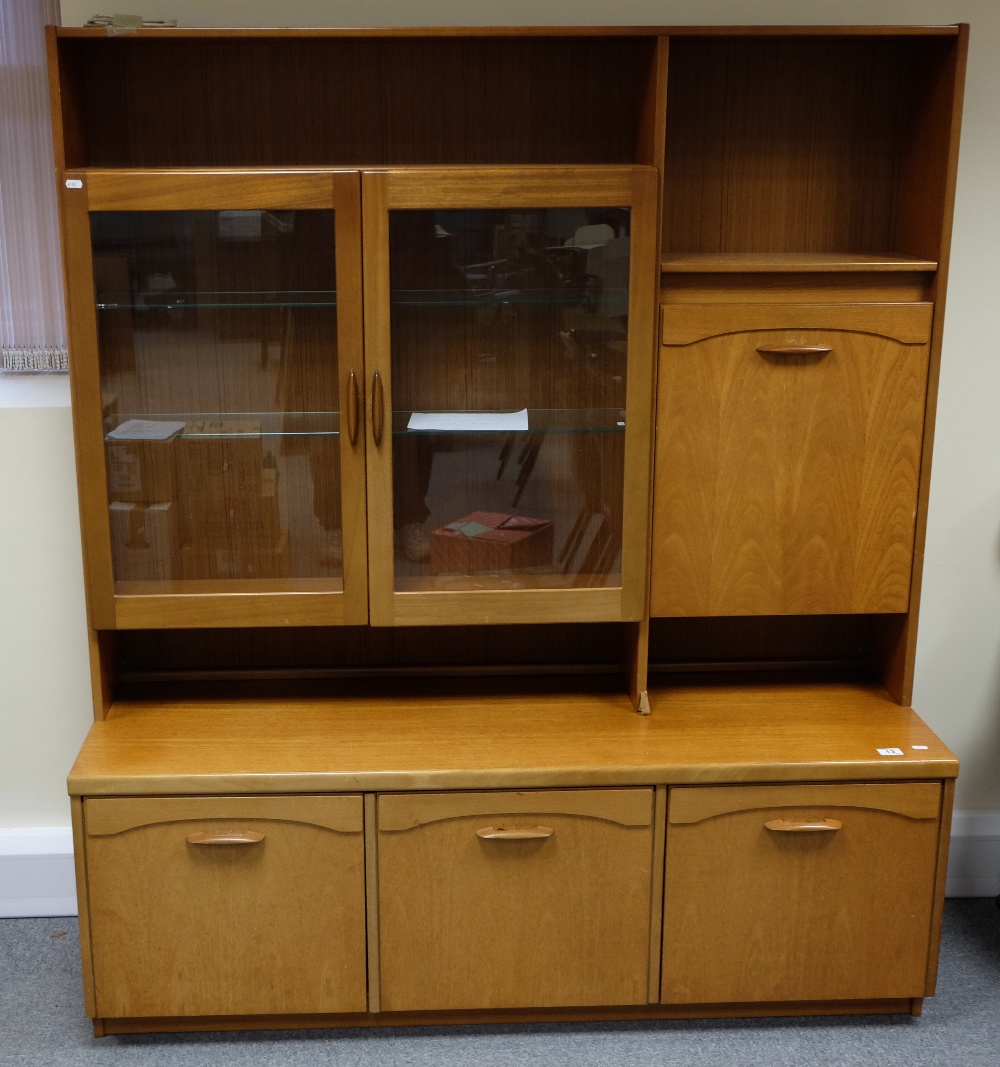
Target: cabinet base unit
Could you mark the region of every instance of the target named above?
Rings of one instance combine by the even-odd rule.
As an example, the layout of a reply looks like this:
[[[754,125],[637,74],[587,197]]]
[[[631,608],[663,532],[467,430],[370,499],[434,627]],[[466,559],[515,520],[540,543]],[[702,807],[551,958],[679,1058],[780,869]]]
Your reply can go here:
[[[632,1018],[879,1011],[912,1012],[933,991],[954,758],[917,717],[876,687],[845,685],[671,686],[650,691],[651,716],[636,716],[624,694],[597,699],[568,684],[545,693],[498,695],[485,683],[463,696],[294,697],[122,701],[93,728],[70,779],[80,798],[81,917],[92,1012],[105,1031],[531,1019]]]
[[[935,984],[956,758],[910,708],[968,27],[590,27],[363,29],[50,28],[47,37],[95,721],[70,775],[86,1009],[96,1033],[882,1013],[917,1014]]]

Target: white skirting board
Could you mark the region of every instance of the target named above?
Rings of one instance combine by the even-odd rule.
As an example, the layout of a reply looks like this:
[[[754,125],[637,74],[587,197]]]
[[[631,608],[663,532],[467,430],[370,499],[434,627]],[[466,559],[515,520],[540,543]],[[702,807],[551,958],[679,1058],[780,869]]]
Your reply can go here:
[[[0,918],[69,916],[77,914],[72,837],[71,827],[32,827],[11,829],[0,828]]]
[[[953,818],[946,893],[950,897],[1000,897],[1000,810],[967,811],[955,810]]]
[[[69,916],[77,913],[71,831],[69,827],[36,827],[15,829],[0,829],[0,918]],[[1000,811],[955,811],[946,892],[949,897],[990,897],[1000,895]]]

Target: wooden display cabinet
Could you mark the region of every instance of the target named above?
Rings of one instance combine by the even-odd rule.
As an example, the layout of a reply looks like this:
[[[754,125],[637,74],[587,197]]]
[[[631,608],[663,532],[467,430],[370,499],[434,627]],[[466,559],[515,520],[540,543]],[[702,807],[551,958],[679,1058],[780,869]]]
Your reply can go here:
[[[919,1011],[934,989],[956,759],[909,708],[967,37],[966,27],[615,28],[338,31],[52,29],[49,43],[96,720],[70,776],[87,1008],[97,1033],[225,1028]]]

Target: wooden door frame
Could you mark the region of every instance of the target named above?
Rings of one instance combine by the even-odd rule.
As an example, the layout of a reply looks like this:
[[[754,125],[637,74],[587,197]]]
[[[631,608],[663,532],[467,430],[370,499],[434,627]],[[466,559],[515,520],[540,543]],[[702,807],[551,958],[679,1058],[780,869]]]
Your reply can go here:
[[[389,245],[389,211],[404,209],[538,208],[620,206],[632,209],[626,406],[622,586],[602,588],[399,592],[395,591],[391,433],[376,444],[369,419],[367,449],[369,492],[369,593],[372,625],[479,624],[537,622],[639,621],[645,612],[651,466],[655,308],[658,280],[656,215],[657,173],[653,167],[631,166],[536,166],[380,168],[361,172],[365,292],[365,376],[370,390],[378,373],[384,395],[384,422],[392,418]]]
[[[322,581],[273,582],[269,591],[197,589],[186,593],[183,588],[116,595],[113,573],[101,396],[100,368],[89,217],[91,211],[296,210],[333,210],[336,214],[336,241],[338,365],[340,411],[346,412],[351,390],[350,371],[359,368],[363,346],[360,228],[360,182],[357,170],[240,168],[231,170],[93,169],[64,172],[61,184],[65,225],[64,233],[73,403],[85,567],[90,598],[92,629],[364,624],[367,620],[367,586],[366,505],[363,434],[352,448],[347,434],[340,434],[340,447],[344,552],[344,591],[324,590]]]

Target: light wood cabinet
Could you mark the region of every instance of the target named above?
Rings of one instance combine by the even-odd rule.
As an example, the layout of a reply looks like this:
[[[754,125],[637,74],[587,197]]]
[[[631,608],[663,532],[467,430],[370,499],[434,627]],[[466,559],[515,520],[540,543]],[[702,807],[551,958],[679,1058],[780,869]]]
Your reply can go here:
[[[340,796],[101,798],[85,803],[87,881],[91,895],[90,922],[97,1013],[102,1016],[190,1016],[362,1011],[366,1008],[365,887],[362,797]]]
[[[663,307],[654,498],[651,612],[658,616],[712,616],[905,612],[908,608],[932,312],[928,303],[880,305],[670,305]]]
[[[316,31],[50,28],[50,90],[62,229],[95,722],[71,775],[87,1009],[98,1033],[215,1027],[400,1024],[434,1018],[469,1021],[918,1010],[933,988],[956,760],[910,709],[968,27],[320,29]],[[839,829],[766,828],[791,819]]]
[[[941,800],[938,782],[888,784],[745,786],[672,789],[669,802],[661,999],[666,1003],[777,1002],[794,998],[818,1001],[921,997],[928,982],[928,944],[922,933],[930,928]]]
[[[608,790],[382,795],[378,802],[379,939],[381,1005],[386,1011],[617,1004],[645,1004],[648,996],[653,870],[653,789]]]

